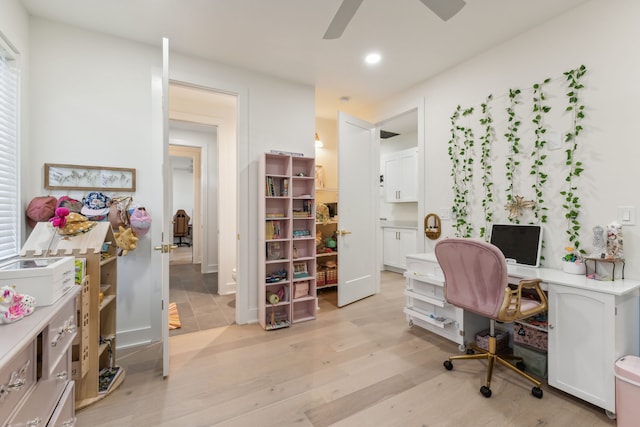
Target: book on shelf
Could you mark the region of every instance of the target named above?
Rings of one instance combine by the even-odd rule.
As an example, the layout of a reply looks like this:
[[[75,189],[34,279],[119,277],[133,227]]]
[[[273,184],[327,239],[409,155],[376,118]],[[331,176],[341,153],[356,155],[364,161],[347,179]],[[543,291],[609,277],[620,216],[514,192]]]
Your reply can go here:
[[[109,392],[117,379],[121,374],[123,368],[116,366],[112,368],[104,368],[100,370],[99,375],[99,394],[104,394]]]
[[[269,176],[267,177],[266,178],[266,195],[269,196],[277,196],[278,194],[276,193],[274,181],[273,177]]]

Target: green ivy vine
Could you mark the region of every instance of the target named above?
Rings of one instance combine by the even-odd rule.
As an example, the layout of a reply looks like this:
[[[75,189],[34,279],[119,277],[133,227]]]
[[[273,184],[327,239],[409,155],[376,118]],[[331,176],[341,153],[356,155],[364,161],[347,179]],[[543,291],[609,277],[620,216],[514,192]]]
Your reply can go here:
[[[467,221],[469,216],[470,205],[468,196],[473,177],[473,163],[472,150],[474,143],[474,137],[472,129],[458,124],[459,118],[468,116],[473,113],[473,107],[463,110],[461,106],[457,106],[456,110],[451,117],[451,138],[449,142],[448,152],[452,163],[452,170],[451,175],[453,179],[454,202],[452,208],[452,213],[455,218],[454,228],[456,229],[458,237],[471,237],[473,229],[472,225]]]
[[[530,174],[535,176],[534,182],[532,186],[535,196],[535,204],[532,209],[535,218],[541,223],[546,223],[548,218],[546,213],[549,209],[544,205],[543,188],[549,176],[543,172],[543,165],[547,155],[542,151],[546,144],[545,134],[547,130],[544,126],[543,116],[551,111],[551,107],[545,104],[546,98],[542,87],[552,79],[548,78],[541,83],[537,83],[533,85],[533,112],[535,115],[532,121],[535,127],[534,133],[535,135],[534,146],[531,154],[532,164]]]
[[[583,171],[583,165],[576,157],[576,153],[578,146],[578,137],[583,129],[582,122],[585,117],[584,111],[585,107],[581,102],[579,95],[584,86],[581,82],[582,77],[586,74],[586,67],[582,64],[580,67],[566,72],[564,74],[568,83],[568,91],[566,95],[568,99],[568,105],[565,110],[573,114],[571,129],[565,134],[565,143],[568,143],[568,147],[565,151],[566,155],[566,164],[569,170],[566,179],[567,184],[567,189],[560,192],[564,199],[563,207],[566,211],[565,216],[567,223],[567,227],[566,231],[570,246],[581,253],[586,253],[580,248],[579,233],[581,226],[578,218],[581,205],[577,191],[577,186],[576,182]]]
[[[490,93],[485,102],[481,104],[482,115],[479,121],[484,129],[484,134],[479,138],[481,142],[481,155],[480,162],[483,173],[482,178],[482,184],[484,192],[484,196],[482,203],[485,224],[480,229],[480,237],[485,237],[489,226],[493,219],[493,201],[494,203],[493,190],[491,155],[492,142],[495,138],[495,130],[493,126],[493,119],[490,112],[489,103],[492,101],[493,97]]]
[[[507,194],[506,198],[508,206],[516,202],[516,193],[514,185],[516,170],[520,162],[518,159],[520,138],[518,135],[521,122],[516,115],[515,108],[519,101],[519,97],[521,93],[521,89],[509,89],[509,105],[506,110],[508,117],[508,126],[507,131],[504,135],[507,139],[509,146],[509,153],[507,156],[506,168],[507,188]],[[509,221],[519,223],[517,216],[509,215]]]

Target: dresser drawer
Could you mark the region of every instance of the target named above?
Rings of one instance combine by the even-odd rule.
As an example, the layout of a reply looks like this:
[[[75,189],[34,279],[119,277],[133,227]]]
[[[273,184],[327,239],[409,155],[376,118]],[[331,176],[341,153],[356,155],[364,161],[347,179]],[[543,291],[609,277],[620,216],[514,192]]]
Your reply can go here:
[[[29,397],[10,420],[6,427],[42,426],[46,426],[60,399],[66,387],[69,382],[67,380],[53,379],[43,380],[38,382]]]
[[[36,381],[36,350],[35,339],[32,342],[17,354],[5,365],[0,370],[0,420],[6,420],[16,408],[21,400],[30,390],[34,385]]]
[[[68,351],[77,333],[76,306],[76,298],[70,298],[51,320],[43,335],[43,377],[48,378],[53,375],[56,368],[60,364],[60,359],[68,356]]]
[[[47,427],[71,427],[76,426],[74,389],[74,382],[72,381],[68,383],[66,388]]]

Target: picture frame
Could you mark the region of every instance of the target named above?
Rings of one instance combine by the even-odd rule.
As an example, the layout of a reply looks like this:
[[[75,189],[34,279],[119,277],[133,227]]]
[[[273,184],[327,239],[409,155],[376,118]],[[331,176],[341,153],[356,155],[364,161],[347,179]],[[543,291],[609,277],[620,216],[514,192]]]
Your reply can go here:
[[[54,164],[44,163],[44,185],[45,189],[54,190],[90,190],[99,189],[123,192],[135,192],[136,188],[136,170],[131,168],[59,164]]]

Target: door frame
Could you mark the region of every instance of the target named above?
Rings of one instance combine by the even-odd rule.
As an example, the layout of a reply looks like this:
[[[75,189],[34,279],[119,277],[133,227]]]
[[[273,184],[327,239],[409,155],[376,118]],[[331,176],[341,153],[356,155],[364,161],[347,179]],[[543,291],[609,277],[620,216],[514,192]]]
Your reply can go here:
[[[250,222],[249,214],[251,204],[249,186],[250,179],[249,174],[250,167],[249,160],[249,142],[248,133],[249,121],[248,98],[248,88],[222,82],[200,75],[195,75],[179,72],[172,72],[170,78],[171,84],[178,84],[215,92],[236,96],[237,101],[236,112],[236,193],[235,201],[236,209],[236,225],[235,229],[236,251],[236,323],[245,324],[250,321],[250,310],[249,279],[245,272],[250,271],[249,261],[250,253],[249,242],[241,236],[249,236]],[[218,126],[218,138],[220,138],[220,124],[213,124]]]
[[[376,127],[378,130],[377,140],[378,152],[380,152],[380,142],[379,129],[387,122],[410,112],[416,109],[417,115],[417,141],[418,153],[417,178],[418,182],[417,195],[418,203],[416,220],[417,224],[416,243],[416,253],[423,253],[433,249],[433,247],[427,249],[427,243],[430,242],[434,243],[426,238],[423,228],[423,219],[427,215],[426,208],[426,202],[425,171],[428,157],[426,152],[425,133],[425,112],[426,98],[420,97],[412,104],[392,107],[378,116],[385,118],[376,121]],[[378,235],[379,239],[376,246],[380,248],[378,256],[377,265],[382,267],[383,263],[382,256],[382,250],[383,240],[381,231]],[[378,168],[380,163],[380,158],[378,158]],[[441,217],[441,219],[449,219]]]
[[[198,232],[202,229],[202,221],[201,217],[202,209],[202,151],[202,147],[191,145],[180,145],[171,143],[171,136],[172,128],[171,123],[176,120],[170,120],[169,131],[169,156],[182,157],[190,158],[193,164],[193,186],[194,198],[191,239],[191,246],[193,255],[192,259],[192,263],[197,263],[198,260],[202,264],[202,240],[201,236],[205,233]]]

